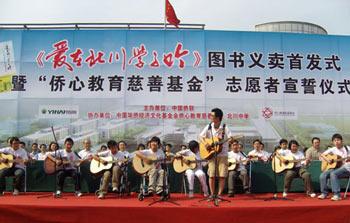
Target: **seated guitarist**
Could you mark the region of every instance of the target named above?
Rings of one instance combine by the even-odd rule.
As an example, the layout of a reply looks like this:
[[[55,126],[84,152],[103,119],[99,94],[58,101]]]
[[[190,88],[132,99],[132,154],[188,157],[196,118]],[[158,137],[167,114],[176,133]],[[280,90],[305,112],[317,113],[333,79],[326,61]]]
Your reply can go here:
[[[287,194],[290,189],[291,185],[292,182],[295,177],[300,177],[303,179],[305,188],[306,194],[312,198],[316,196],[316,195],[313,191],[313,189],[311,181],[311,177],[310,173],[306,170],[306,166],[310,163],[310,160],[306,159],[305,158],[304,154],[300,151],[298,151],[299,143],[295,140],[290,140],[289,144],[288,145],[288,149],[280,149],[276,151],[276,156],[283,162],[287,164],[289,162],[283,157],[292,155],[295,160],[304,160],[294,164],[294,167],[285,171],[284,180],[284,185],[283,198],[287,197],[288,194]]]
[[[107,193],[108,191],[108,185],[111,177],[112,175],[112,191],[114,192],[118,192],[118,190],[122,173],[120,165],[116,164],[109,170],[104,171],[102,178],[102,183],[99,190],[98,199],[103,199]],[[116,141],[115,140],[111,140],[107,142],[108,150],[97,153],[93,158],[98,161],[105,165],[108,163],[99,157],[113,157],[113,160],[120,161],[121,163],[125,160],[124,153],[118,151],[118,145]]]
[[[18,195],[21,189],[24,184],[25,168],[25,164],[28,160],[28,158],[29,158],[27,153],[24,149],[19,147],[20,143],[19,139],[16,137],[12,137],[9,141],[10,145],[10,147],[8,147],[0,149],[0,153],[9,154],[13,155],[15,160],[17,160],[11,168],[4,169],[0,170],[0,196],[3,195],[3,192],[5,188],[5,177],[12,176],[16,177],[15,178],[14,184],[14,190],[13,195]],[[4,163],[8,162],[8,160],[0,158],[0,163]]]
[[[63,165],[63,168],[58,170],[56,175],[57,177],[57,192],[56,190],[55,196],[60,197],[63,190],[63,188],[64,182],[66,177],[70,177],[74,179],[75,183],[75,194],[78,198],[82,196],[81,190],[80,192],[81,187],[80,180],[80,174],[77,170],[76,165],[75,167],[74,163],[79,162],[79,158],[77,156],[72,150],[72,148],[74,144],[74,142],[72,138],[66,138],[64,144],[64,149],[60,149],[53,152],[48,152],[47,155],[48,158],[56,162],[57,167]],[[64,162],[69,162],[65,165]]]
[[[217,192],[218,199],[222,195],[225,185],[225,180],[228,174],[228,152],[229,142],[225,142],[222,146],[222,151],[217,154],[217,168],[215,163],[215,158],[211,158],[208,162],[208,166],[209,184],[211,196],[209,197],[211,198],[215,195],[215,177],[219,177],[218,194]],[[226,125],[222,123],[223,115],[223,111],[218,108],[214,108],[211,111],[210,119],[211,117],[211,123],[203,129],[199,136],[200,141],[203,143],[205,139],[211,139],[212,137],[216,137],[220,140],[228,139],[227,138],[232,136],[231,132]],[[217,169],[217,172],[215,174],[215,166]],[[207,148],[212,145],[206,145]]]
[[[230,145],[231,152],[228,152],[228,157],[229,159],[234,158],[237,163],[236,164],[236,168],[233,170],[229,170],[228,173],[228,196],[233,198],[234,194],[234,186],[236,178],[239,177],[241,180],[243,184],[244,191],[245,193],[249,193],[249,179],[246,167],[245,166],[244,161],[247,161],[247,158],[243,156],[243,155],[239,150],[239,143],[237,140],[233,140],[233,141]],[[229,165],[230,167],[230,162]]]
[[[341,199],[340,194],[340,190],[339,181],[338,177],[340,177],[348,175],[350,169],[350,165],[344,161],[340,167],[339,169],[330,169],[326,171],[323,172],[320,176],[320,183],[321,195],[318,196],[319,199],[323,199],[327,198],[328,193],[327,180],[330,178],[332,189],[333,195],[331,199],[332,200],[337,201]],[[350,154],[349,155],[349,150],[347,146],[343,145],[343,139],[341,135],[339,134],[334,134],[332,137],[332,142],[334,146],[330,148],[323,152],[320,156],[321,159],[324,160],[330,164],[334,162],[333,160],[329,160],[326,156],[326,155],[331,154],[339,156],[341,158],[347,158]]]
[[[261,140],[257,139],[256,138],[253,142],[253,147],[254,149],[248,153],[248,157],[251,159],[259,159],[257,160],[267,162],[270,156],[271,155],[267,152],[263,150],[263,148]]]
[[[149,178],[148,192],[149,196],[151,196],[155,193],[157,193],[157,195],[161,195],[163,191],[165,172],[161,167],[161,162],[157,162],[151,170],[149,170],[147,174]],[[155,156],[157,160],[161,160],[166,158],[164,152],[160,149],[159,148],[161,144],[160,139],[156,136],[152,137],[149,143],[150,148],[138,151],[134,154],[149,164],[152,164],[152,160],[148,157],[152,156]]]
[[[209,196],[208,195],[208,188],[206,179],[206,175],[203,171],[202,164],[201,162],[198,162],[195,169],[187,169],[185,173],[186,175],[189,186],[189,191],[188,195],[191,199],[193,197],[194,183],[194,178],[196,175],[200,183],[205,197]],[[189,142],[188,147],[189,149],[180,150],[180,151],[176,153],[176,157],[187,156],[195,156],[197,161],[201,161],[201,158],[199,152],[199,145],[197,141],[193,140]]]

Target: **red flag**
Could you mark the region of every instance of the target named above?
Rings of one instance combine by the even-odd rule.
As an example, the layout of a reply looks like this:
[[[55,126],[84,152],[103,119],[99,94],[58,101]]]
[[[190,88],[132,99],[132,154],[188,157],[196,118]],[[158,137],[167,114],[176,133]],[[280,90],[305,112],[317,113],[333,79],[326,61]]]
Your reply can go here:
[[[178,23],[179,25],[180,21],[177,17],[174,9],[172,5],[170,4],[169,0],[166,0],[166,18],[169,23],[173,25],[177,28],[178,28]]]

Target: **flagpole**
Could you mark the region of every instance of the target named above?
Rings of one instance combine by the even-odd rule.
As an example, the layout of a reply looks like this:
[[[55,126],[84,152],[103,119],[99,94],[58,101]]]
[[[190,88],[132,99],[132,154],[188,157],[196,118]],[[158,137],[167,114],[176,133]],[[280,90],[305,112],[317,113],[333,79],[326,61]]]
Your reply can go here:
[[[166,11],[166,1],[168,0],[164,0],[164,30],[166,30],[167,24]]]

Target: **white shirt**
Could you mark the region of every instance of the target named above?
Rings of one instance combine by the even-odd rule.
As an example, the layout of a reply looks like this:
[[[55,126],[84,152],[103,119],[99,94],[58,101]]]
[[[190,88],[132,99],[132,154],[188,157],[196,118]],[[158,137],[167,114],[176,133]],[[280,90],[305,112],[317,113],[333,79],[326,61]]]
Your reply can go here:
[[[165,159],[165,155],[163,151],[160,149],[159,149],[155,152],[152,151],[152,149],[147,149],[139,151],[139,152],[145,156],[151,156],[155,155],[157,160],[160,160]],[[161,168],[161,162],[157,162],[155,166],[157,170]]]
[[[92,158],[92,157],[94,153],[90,150],[82,149],[84,150],[81,150],[78,154],[81,160],[84,160]]]
[[[350,154],[350,150],[349,152],[350,147],[348,146],[347,145],[348,151],[347,151],[345,147],[343,147],[340,149],[336,148],[338,147],[333,147],[329,148],[321,154],[324,154],[322,155],[333,154],[339,156],[342,158],[345,158],[349,156]],[[345,161],[344,159],[343,163],[345,168],[350,172],[350,163]]]
[[[16,157],[14,158],[19,158],[24,160],[28,160],[28,155],[27,151],[22,148],[15,150],[14,149],[10,147],[8,147],[0,149],[0,153],[9,154],[10,154]],[[15,167],[20,168],[24,170],[25,170],[25,165],[21,163],[16,163]]]
[[[36,154],[34,157],[35,160],[45,160],[47,156],[46,153],[44,154],[40,152],[41,153]]]
[[[248,156],[254,156],[260,158],[264,161],[266,162],[266,160],[267,162],[270,156],[270,153],[267,152],[263,150],[258,151],[255,149],[251,151],[248,154]]]
[[[282,156],[287,156],[291,155],[295,158],[294,159],[298,160],[305,159],[305,158],[304,154],[300,151],[298,151],[295,153],[294,154],[291,150],[287,149],[282,149],[275,151]],[[297,163],[295,163],[295,167],[301,167],[301,166],[306,164],[306,161],[305,160]]]
[[[32,152],[29,154],[32,159],[36,158],[34,157],[40,152]]]
[[[125,159],[124,154],[118,151],[114,154],[112,154],[111,150],[108,150],[100,152],[97,154],[99,157],[110,157],[110,156],[114,158],[112,159],[119,161],[123,161]]]
[[[75,161],[79,160],[79,159],[73,151],[69,152],[68,153],[65,149],[61,149],[56,151],[56,157],[55,155],[55,151],[49,152],[48,151],[46,155],[50,154],[51,156],[56,158],[57,157],[58,159],[63,158],[61,159],[66,159],[71,162],[75,162]],[[76,167],[71,163],[66,165],[65,169],[76,169]]]
[[[211,123],[211,129],[209,129],[209,125],[206,126],[200,134],[199,137],[202,138],[206,138],[211,139],[212,135],[214,137],[222,137],[223,128],[223,124],[221,123],[219,128],[217,129],[214,128],[214,123]],[[226,142],[223,144],[223,148],[221,152],[216,155],[218,156],[227,156],[228,154],[228,146],[229,148],[228,142]],[[224,139],[226,139],[233,136],[226,124],[225,128],[225,132]]]
[[[329,148],[321,154],[325,155],[332,154],[340,156],[340,157],[345,158],[347,157],[349,152],[344,148],[346,147],[341,147],[343,148],[339,149],[336,147],[333,147]]]
[[[125,150],[124,151],[120,151],[120,150],[118,151],[124,155],[124,158],[129,159],[131,156],[129,152]]]
[[[243,156],[240,152],[235,153],[234,151],[230,151],[229,153],[228,151],[228,159],[234,158],[237,161],[235,162],[239,162],[247,160],[247,158]],[[238,165],[237,163],[238,167],[237,171],[245,170],[246,168],[244,164],[243,163],[239,163]]]
[[[198,153],[194,153],[189,149],[184,149],[186,150],[182,150],[176,153],[177,155],[188,156],[195,156],[195,158],[197,161],[201,161],[203,159],[201,159],[199,151],[196,152]],[[195,169],[193,170],[195,171],[199,169],[202,169],[203,165],[203,163],[204,163],[204,167],[206,163],[207,162],[198,162]]]

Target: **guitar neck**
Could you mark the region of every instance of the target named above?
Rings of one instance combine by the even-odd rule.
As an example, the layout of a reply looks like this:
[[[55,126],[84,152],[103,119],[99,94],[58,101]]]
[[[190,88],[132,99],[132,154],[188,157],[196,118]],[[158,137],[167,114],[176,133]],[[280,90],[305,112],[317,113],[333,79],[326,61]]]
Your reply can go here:
[[[232,139],[235,140],[233,139],[238,139],[244,137],[241,135],[237,135],[239,136],[233,136],[229,137],[226,139],[224,139],[218,142],[220,143],[217,144],[221,145]]]
[[[346,157],[344,158],[340,158],[333,161],[337,162],[342,161],[349,159],[350,159],[350,157]]]
[[[237,163],[237,161],[230,163],[231,165],[234,164],[241,164],[247,161],[248,160],[241,160],[239,161]]]
[[[69,161],[66,160],[62,161],[62,164],[65,165],[70,165],[68,164],[74,165],[78,164],[82,161],[78,160],[74,161]]]
[[[130,160],[126,159],[127,160],[116,160],[108,161],[108,163],[112,164],[110,163],[114,164],[117,164],[121,162],[122,163],[128,162]]]
[[[193,160],[195,161],[190,161],[190,163],[199,163],[206,162],[206,160]]]
[[[305,159],[300,159],[296,160],[292,160],[288,162],[294,163],[297,163],[307,160]]]

